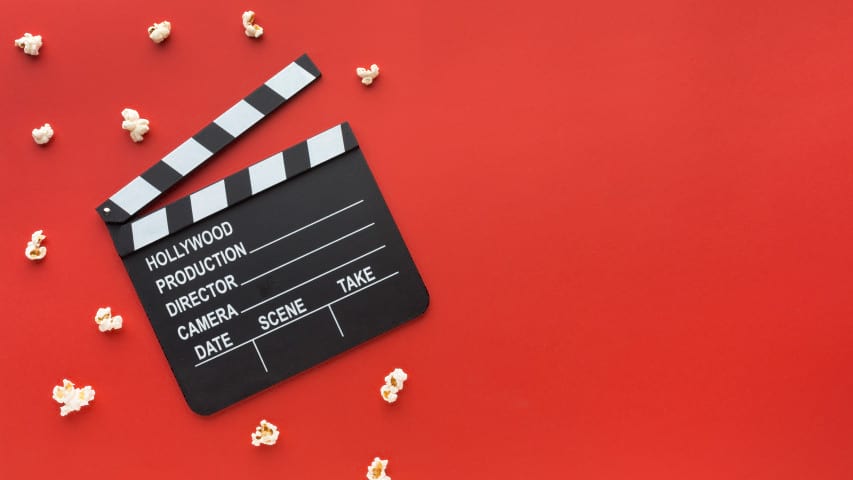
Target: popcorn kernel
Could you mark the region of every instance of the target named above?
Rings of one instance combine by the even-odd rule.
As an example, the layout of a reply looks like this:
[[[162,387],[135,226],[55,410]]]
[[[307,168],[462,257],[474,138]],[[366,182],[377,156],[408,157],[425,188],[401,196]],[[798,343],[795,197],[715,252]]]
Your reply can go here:
[[[121,113],[124,118],[122,124],[122,128],[129,131],[131,139],[135,142],[142,142],[144,134],[148,133],[149,129],[149,122],[147,119],[141,118],[137,111],[129,108],[124,108]]]
[[[63,385],[54,387],[52,398],[59,403],[63,404],[60,409],[61,416],[65,416],[69,413],[81,410],[82,406],[87,406],[90,402],[94,400],[95,395],[95,391],[90,385],[83,388],[76,388],[71,380],[63,379]]]
[[[359,66],[356,70],[357,76],[361,78],[362,83],[367,86],[372,84],[374,80],[379,74],[379,68],[377,64],[372,64],[368,70]]]
[[[263,27],[255,23],[255,12],[251,11],[245,11],[242,15],[242,21],[245,31],[245,35],[251,38],[257,38],[263,35],[264,31]]]
[[[407,379],[408,376],[405,371],[399,368],[395,368],[390,374],[385,377],[385,382],[398,390],[402,390],[404,383]]]
[[[15,46],[23,49],[25,54],[33,56],[39,56],[39,50],[43,44],[41,35],[32,35],[29,33],[25,33],[22,37],[15,40],[14,42]]]
[[[54,131],[49,123],[45,123],[44,125],[38,128],[32,130],[32,136],[35,143],[41,145],[48,143],[54,134]]]
[[[168,38],[170,34],[171,30],[171,23],[165,20],[159,23],[155,23],[151,26],[148,29],[149,38],[155,43],[159,44]]]
[[[268,445],[274,445],[277,441],[279,437],[279,432],[277,427],[263,419],[262,419],[259,425],[251,436],[251,442],[253,446]]]
[[[32,261],[42,260],[46,255],[46,247],[41,245],[41,242],[45,240],[46,236],[44,235],[42,230],[38,230],[32,234],[30,243],[29,241],[25,250],[25,256]]]
[[[123,320],[121,316],[112,316],[111,311],[111,307],[98,308],[94,321],[99,327],[99,331],[104,332],[122,329],[123,324]]]
[[[381,387],[380,392],[381,395],[384,400],[389,403],[393,403],[397,400],[398,396],[397,394],[398,390],[394,387],[388,384],[386,384]]]
[[[383,460],[378,457],[375,457],[372,463],[368,467],[366,476],[368,480],[391,480],[391,477],[387,476],[386,471],[388,460]]]

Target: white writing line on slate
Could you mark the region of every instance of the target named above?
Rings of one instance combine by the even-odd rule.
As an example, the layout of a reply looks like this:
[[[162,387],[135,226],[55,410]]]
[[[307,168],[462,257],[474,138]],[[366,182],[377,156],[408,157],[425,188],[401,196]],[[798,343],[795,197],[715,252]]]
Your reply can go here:
[[[253,344],[257,354],[266,373],[267,372],[268,374],[268,370],[266,365],[256,343],[255,343],[253,339],[252,344]]]
[[[307,284],[332,272],[372,254],[386,247],[386,245],[383,245],[360,256],[350,260],[327,271],[301,283],[268,298],[247,308],[243,309],[240,313],[243,314],[270,301]]]
[[[330,218],[359,204],[365,201],[362,199],[326,216],[314,221],[280,237],[273,240],[250,251],[249,254],[252,254],[275,243],[301,231],[314,225]]]
[[[257,347],[255,341],[267,335],[296,322],[319,311],[323,310],[349,297],[366,290],[371,287],[380,283],[399,274],[399,270],[374,282],[368,284],[362,288],[353,291],[335,300],[291,320],[261,334],[249,340],[221,352],[196,364],[195,367],[198,367],[202,365],[251,343]]]
[[[328,307],[334,321],[342,337],[344,337],[341,327],[333,310],[331,305],[328,306]]]
[[[311,255],[353,235],[375,225],[375,223],[371,223],[362,227],[361,227],[330,242],[304,254],[290,260],[284,263],[243,282],[240,285],[241,287],[263,277],[292,263]]]

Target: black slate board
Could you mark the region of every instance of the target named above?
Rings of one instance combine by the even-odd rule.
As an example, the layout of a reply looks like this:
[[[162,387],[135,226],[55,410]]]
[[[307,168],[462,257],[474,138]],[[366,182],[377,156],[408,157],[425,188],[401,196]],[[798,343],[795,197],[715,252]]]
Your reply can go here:
[[[346,142],[345,152],[313,167],[299,152],[307,152],[304,143],[282,152],[284,167],[296,176],[234,203],[214,214],[122,257],[127,270],[190,408],[200,414],[211,414],[422,314],[429,303],[428,293],[348,124],[339,127]],[[235,199],[239,190],[251,191],[248,168],[224,180],[226,194]],[[126,244],[127,225],[107,224],[118,247]],[[178,210],[184,199],[162,209],[170,213]]]

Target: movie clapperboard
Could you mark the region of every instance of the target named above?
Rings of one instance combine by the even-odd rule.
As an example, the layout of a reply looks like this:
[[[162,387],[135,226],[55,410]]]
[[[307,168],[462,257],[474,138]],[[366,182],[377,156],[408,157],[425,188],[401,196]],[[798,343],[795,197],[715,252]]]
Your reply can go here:
[[[422,314],[429,303],[428,293],[347,122],[337,125],[145,216],[133,218],[144,207],[320,76],[319,70],[304,54],[109,198],[97,210],[105,222],[189,407],[201,415],[211,414]]]

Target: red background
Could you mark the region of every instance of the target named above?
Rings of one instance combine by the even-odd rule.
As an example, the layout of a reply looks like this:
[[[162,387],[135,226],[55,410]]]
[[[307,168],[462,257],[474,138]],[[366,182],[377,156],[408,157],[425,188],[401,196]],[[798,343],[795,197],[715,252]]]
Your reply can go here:
[[[852,220],[853,4],[843,1],[458,2],[449,0],[336,2],[288,1],[11,2],[2,1],[0,103],[0,273],[3,327],[0,334],[0,477],[25,478],[53,475],[122,478],[154,474],[195,478],[362,478],[374,455],[390,459],[388,473],[396,480],[451,478],[715,479],[850,478],[853,467]],[[324,73],[323,78],[168,195],[175,199],[341,121],[349,120],[431,293],[432,303],[424,317],[209,418],[187,409],[95,206],[304,51]],[[63,419],[50,393],[65,377],[98,391],[93,405]],[[387,406],[377,395],[384,375],[399,365],[411,375],[397,404]],[[133,107],[151,121],[151,133],[136,145],[120,127],[124,107]],[[282,437],[274,448],[252,448],[248,437],[262,417],[280,426]],[[105,304],[124,317],[126,329],[114,335],[100,334],[91,318]],[[48,258],[36,265],[22,255],[31,232],[42,227],[47,234]],[[42,55],[32,59],[11,45],[25,31],[44,35]],[[267,32],[259,42],[243,36],[239,14],[250,7]],[[159,46],[147,39],[146,26],[165,18],[173,23],[172,37]],[[361,86],[353,69],[376,62],[383,73],[371,88]],[[32,143],[30,130],[50,121],[57,134],[45,148]]]

